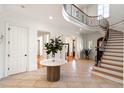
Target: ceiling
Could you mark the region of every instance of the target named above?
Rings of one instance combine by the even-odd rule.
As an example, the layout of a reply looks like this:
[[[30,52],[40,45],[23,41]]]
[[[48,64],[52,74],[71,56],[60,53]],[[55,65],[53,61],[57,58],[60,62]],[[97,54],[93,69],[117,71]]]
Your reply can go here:
[[[30,5],[32,4],[24,5],[14,5],[10,4],[12,5],[0,5],[0,17],[8,16],[8,17],[12,16],[18,18],[18,19],[22,19],[24,21],[29,21],[29,20],[33,22],[36,22],[42,26],[43,25],[45,25],[47,30],[61,31],[77,33],[79,34],[79,32],[89,32],[88,33],[91,31],[84,31],[83,29],[80,31],[80,28],[77,26],[68,22],[63,18],[62,11],[62,4],[40,4],[34,5],[36,4]],[[53,20],[51,20],[50,21],[49,16],[52,16],[53,18]],[[85,4],[81,5],[85,7],[88,6],[90,5],[83,5]]]

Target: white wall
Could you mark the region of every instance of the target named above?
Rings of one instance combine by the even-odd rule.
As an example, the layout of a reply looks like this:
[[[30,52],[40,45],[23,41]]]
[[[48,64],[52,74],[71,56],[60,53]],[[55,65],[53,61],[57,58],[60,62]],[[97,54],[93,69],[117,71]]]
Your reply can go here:
[[[123,10],[124,8],[124,4],[111,4],[110,7],[110,17],[108,19],[110,23],[110,24],[114,24],[122,20],[124,20],[124,14]],[[111,27],[111,28],[116,30],[123,31],[124,33],[124,22],[122,23]]]
[[[123,19],[124,19],[124,14],[123,10],[124,8],[124,4],[110,4],[110,17],[108,19],[111,25],[112,24],[113,24]]]
[[[29,40],[28,47],[29,47],[28,50],[29,51],[28,55],[29,59],[27,60],[29,60],[28,65],[29,63],[29,67],[28,70],[30,71],[36,69],[37,65],[36,67],[36,59],[37,49],[36,51],[37,47],[37,40],[36,42],[37,34],[37,29],[35,28],[36,27],[30,24],[23,23],[23,21],[21,24],[21,20],[17,20],[17,18],[15,22],[14,19],[11,19],[7,20],[3,18],[3,19],[0,20],[0,32],[5,33],[5,29],[3,28],[5,28],[5,24],[8,23],[21,26],[28,27],[29,31],[28,42]],[[0,78],[4,77],[5,75],[5,37],[4,40],[0,45]]]
[[[97,14],[97,5],[95,4],[93,4],[88,7],[87,8],[87,14],[90,16],[96,16]]]
[[[110,25],[114,24],[122,20],[124,20],[124,14],[123,10],[124,8],[124,4],[110,4],[110,17],[107,18],[108,22],[109,20]],[[92,5],[88,7],[87,8],[87,14],[91,16],[96,16],[97,14],[97,5],[95,4],[93,5]],[[121,31],[123,31],[124,33],[124,21],[123,23],[113,26],[109,27],[112,29],[115,29]]]
[[[7,17],[2,17],[0,20],[0,33],[4,33],[5,31],[5,24],[8,23],[17,25],[27,27],[29,30],[29,45],[28,43],[29,47],[28,45],[29,49],[28,47],[29,55],[28,54],[29,58],[29,66],[28,70],[30,71],[38,69],[37,68],[37,64],[36,60],[37,56],[37,47],[38,49],[37,44],[37,31],[40,31],[38,30],[43,31],[50,32],[51,34],[51,36],[57,36],[59,34],[63,34],[63,38],[65,38],[67,36],[73,34],[71,35],[76,35],[76,34],[75,33],[65,32],[63,30],[63,32],[59,32],[59,30],[55,32],[52,30],[47,30],[43,28],[45,28],[44,25],[39,23],[24,19],[22,18],[24,17],[9,16],[5,16]],[[4,57],[5,53],[4,55],[5,51],[5,39],[0,45],[0,78],[3,78],[5,75],[5,55]],[[62,31],[62,29],[60,30]],[[77,37],[78,35],[77,33],[77,35]]]

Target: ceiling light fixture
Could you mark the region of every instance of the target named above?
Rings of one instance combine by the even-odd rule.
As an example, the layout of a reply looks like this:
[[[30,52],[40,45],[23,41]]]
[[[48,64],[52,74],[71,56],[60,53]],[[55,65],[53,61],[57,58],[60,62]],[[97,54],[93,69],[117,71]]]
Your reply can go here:
[[[54,18],[51,16],[49,16],[49,19],[52,20]]]

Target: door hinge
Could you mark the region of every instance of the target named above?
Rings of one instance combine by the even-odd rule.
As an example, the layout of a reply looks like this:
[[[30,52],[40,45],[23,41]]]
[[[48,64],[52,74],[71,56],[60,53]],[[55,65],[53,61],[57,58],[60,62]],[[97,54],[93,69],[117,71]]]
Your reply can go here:
[[[8,31],[10,31],[10,28],[8,28]]]
[[[8,57],[10,57],[10,54],[8,54]]]

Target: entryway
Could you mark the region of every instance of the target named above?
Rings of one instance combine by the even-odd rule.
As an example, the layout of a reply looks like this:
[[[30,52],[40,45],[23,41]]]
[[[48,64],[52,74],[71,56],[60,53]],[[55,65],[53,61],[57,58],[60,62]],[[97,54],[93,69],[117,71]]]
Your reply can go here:
[[[67,61],[71,61],[77,57],[76,52],[76,38],[71,36],[65,38],[65,42],[66,46],[65,44],[65,49],[66,55],[65,53],[66,56],[65,57]]]

